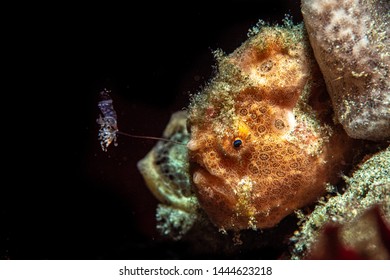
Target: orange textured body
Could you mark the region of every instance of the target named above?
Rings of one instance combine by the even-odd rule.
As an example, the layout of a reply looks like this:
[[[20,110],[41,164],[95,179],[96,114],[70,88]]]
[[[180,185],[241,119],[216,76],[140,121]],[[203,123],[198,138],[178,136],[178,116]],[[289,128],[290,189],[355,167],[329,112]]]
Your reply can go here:
[[[286,216],[295,210],[316,201],[325,191],[326,182],[335,182],[348,159],[347,137],[344,132],[334,126],[331,120],[331,107],[321,75],[314,60],[302,27],[289,25],[285,27],[264,27],[228,57],[217,53],[218,73],[205,89],[195,97],[189,109],[188,124],[191,136],[188,146],[193,186],[200,203],[213,223],[221,229],[232,230],[267,228],[275,226]]]

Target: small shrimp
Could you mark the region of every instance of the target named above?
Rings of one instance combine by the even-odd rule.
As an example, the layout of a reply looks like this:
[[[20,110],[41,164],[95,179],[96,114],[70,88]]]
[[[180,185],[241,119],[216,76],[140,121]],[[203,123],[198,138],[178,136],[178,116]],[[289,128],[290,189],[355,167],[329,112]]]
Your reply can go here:
[[[117,115],[114,109],[113,105],[113,101],[109,94],[111,91],[104,89],[100,93],[100,97],[101,101],[98,102],[98,106],[102,114],[97,120],[97,122],[100,126],[98,137],[103,151],[107,152],[107,147],[114,141],[114,146],[118,146],[116,140],[118,131],[117,122]]]

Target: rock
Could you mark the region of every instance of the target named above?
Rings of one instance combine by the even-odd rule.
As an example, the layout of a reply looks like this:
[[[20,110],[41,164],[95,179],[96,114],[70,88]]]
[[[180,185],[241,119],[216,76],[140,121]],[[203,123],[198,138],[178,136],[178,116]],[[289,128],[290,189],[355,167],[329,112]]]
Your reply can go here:
[[[302,11],[305,24],[315,56],[325,80],[328,91],[331,97],[337,119],[343,126],[348,135],[353,138],[371,140],[385,140],[390,138],[390,12],[390,2],[386,0],[302,0]]]

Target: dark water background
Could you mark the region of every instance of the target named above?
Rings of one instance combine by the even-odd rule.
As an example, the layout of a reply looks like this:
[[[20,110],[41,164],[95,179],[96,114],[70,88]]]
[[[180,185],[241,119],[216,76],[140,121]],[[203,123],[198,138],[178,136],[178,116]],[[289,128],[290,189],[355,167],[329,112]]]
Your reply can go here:
[[[181,259],[222,257],[211,255],[191,255],[184,244],[170,242],[161,238],[155,229],[155,210],[157,202],[145,186],[135,164],[155,145],[154,141],[119,138],[119,147],[110,147],[107,153],[101,151],[97,138],[98,92],[106,87],[113,91],[112,96],[118,115],[119,128],[123,131],[139,135],[160,136],[172,113],[188,106],[189,93],[196,93],[212,75],[214,62],[211,51],[220,48],[227,53],[233,52],[247,37],[247,31],[260,19],[273,23],[280,23],[285,14],[292,14],[294,22],[302,21],[298,1],[236,1],[179,1],[178,5],[163,1],[132,1],[122,7],[107,4],[87,7],[68,6],[36,7],[38,14],[27,7],[19,17],[23,23],[21,29],[11,33],[18,49],[10,55],[14,73],[13,87],[17,101],[11,106],[16,106],[13,116],[26,113],[21,123],[15,124],[22,133],[9,165],[15,173],[9,182],[4,181],[0,217],[0,259]],[[270,252],[262,256],[272,258],[276,255]],[[8,26],[12,27],[15,21],[9,21]],[[244,257],[237,254],[234,258]]]

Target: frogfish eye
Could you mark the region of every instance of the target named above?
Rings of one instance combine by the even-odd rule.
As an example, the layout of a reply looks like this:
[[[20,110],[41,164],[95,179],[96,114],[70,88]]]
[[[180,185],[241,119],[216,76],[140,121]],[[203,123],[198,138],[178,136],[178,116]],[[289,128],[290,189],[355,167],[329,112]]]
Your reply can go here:
[[[242,144],[242,140],[238,138],[236,138],[233,143],[233,146],[236,148],[240,147]]]

